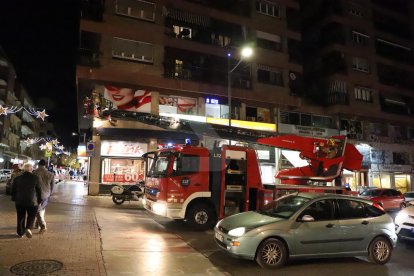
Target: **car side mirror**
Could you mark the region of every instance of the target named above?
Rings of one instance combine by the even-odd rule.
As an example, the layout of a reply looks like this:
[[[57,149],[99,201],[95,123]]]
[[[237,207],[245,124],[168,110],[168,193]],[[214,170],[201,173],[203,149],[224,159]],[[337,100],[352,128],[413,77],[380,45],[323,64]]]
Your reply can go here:
[[[315,220],[312,216],[308,215],[304,215],[301,219],[302,222],[308,222],[315,221]]]

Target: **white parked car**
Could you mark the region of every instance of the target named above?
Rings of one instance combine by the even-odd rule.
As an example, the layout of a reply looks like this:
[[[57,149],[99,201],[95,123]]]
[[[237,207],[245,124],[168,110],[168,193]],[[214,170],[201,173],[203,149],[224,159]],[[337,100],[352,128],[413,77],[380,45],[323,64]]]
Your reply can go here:
[[[412,191],[404,193],[405,201],[407,203],[411,202],[409,201],[414,201],[414,191]]]
[[[11,176],[12,170],[10,169],[0,169],[0,180],[7,180],[11,178]]]
[[[404,239],[414,240],[414,206],[410,204],[407,208],[403,209],[399,212],[395,218],[395,222],[396,232],[399,238]]]

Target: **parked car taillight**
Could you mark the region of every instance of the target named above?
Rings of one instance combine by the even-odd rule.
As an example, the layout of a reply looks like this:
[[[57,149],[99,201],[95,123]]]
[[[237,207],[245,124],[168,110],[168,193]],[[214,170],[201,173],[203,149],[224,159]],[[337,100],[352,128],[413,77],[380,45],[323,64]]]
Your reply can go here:
[[[381,204],[377,203],[373,203],[373,206],[379,209],[384,212],[385,212],[385,210]]]

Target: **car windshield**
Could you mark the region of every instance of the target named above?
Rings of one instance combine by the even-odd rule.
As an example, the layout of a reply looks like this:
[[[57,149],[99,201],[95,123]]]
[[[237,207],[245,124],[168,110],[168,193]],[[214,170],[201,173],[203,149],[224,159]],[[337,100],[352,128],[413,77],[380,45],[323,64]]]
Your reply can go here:
[[[380,195],[381,191],[382,190],[377,190],[373,189],[371,190],[366,190],[361,193],[362,196],[376,196]]]
[[[151,167],[148,173],[149,178],[150,177],[161,177],[166,176],[169,160],[169,158],[171,154],[170,152],[161,152],[154,160],[151,165]]]
[[[290,217],[305,204],[311,199],[301,196],[296,195],[298,194],[292,194],[280,198],[265,205],[261,210],[257,211],[261,214],[267,215],[273,217],[288,218]]]

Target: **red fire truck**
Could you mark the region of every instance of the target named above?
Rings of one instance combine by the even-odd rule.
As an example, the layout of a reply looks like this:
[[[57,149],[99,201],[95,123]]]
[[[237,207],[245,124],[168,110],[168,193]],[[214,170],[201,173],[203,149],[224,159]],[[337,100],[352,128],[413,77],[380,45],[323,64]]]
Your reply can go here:
[[[328,164],[316,165],[315,160],[310,162],[310,167],[315,166],[317,170],[323,170],[320,176],[312,173],[313,169],[303,169],[307,174],[298,175],[301,181],[295,183],[287,181],[286,175],[281,171],[276,177],[284,179],[286,184],[275,185],[276,189],[265,189],[261,180],[261,174],[256,152],[253,148],[225,145],[220,148],[216,147],[211,150],[203,147],[185,146],[177,146],[163,149],[145,154],[149,166],[145,185],[144,208],[156,214],[177,220],[184,220],[196,229],[206,229],[212,227],[217,220],[233,214],[249,210],[256,210],[274,198],[277,194],[297,191],[308,192],[327,192],[342,193],[346,190],[341,187],[290,185],[294,184],[303,184],[305,178],[311,179],[315,177],[321,181],[321,176],[324,180],[333,179],[342,169],[342,165],[348,161],[343,157],[348,145],[343,138],[342,145],[338,150],[343,150],[328,162],[328,156],[320,157]],[[279,144],[278,140],[264,140],[259,143],[293,149],[295,148]],[[316,157],[319,153],[315,151],[312,156],[307,150],[309,145],[302,144],[306,151],[301,152],[309,158]],[[322,143],[324,139],[309,138],[305,143]],[[328,168],[335,164],[335,174],[331,174]],[[305,142],[300,136],[296,136],[301,142]],[[297,179],[297,175],[293,175],[293,179]],[[328,176],[323,176],[324,171]],[[353,149],[351,144],[349,149]],[[353,168],[358,168],[357,164]]]

